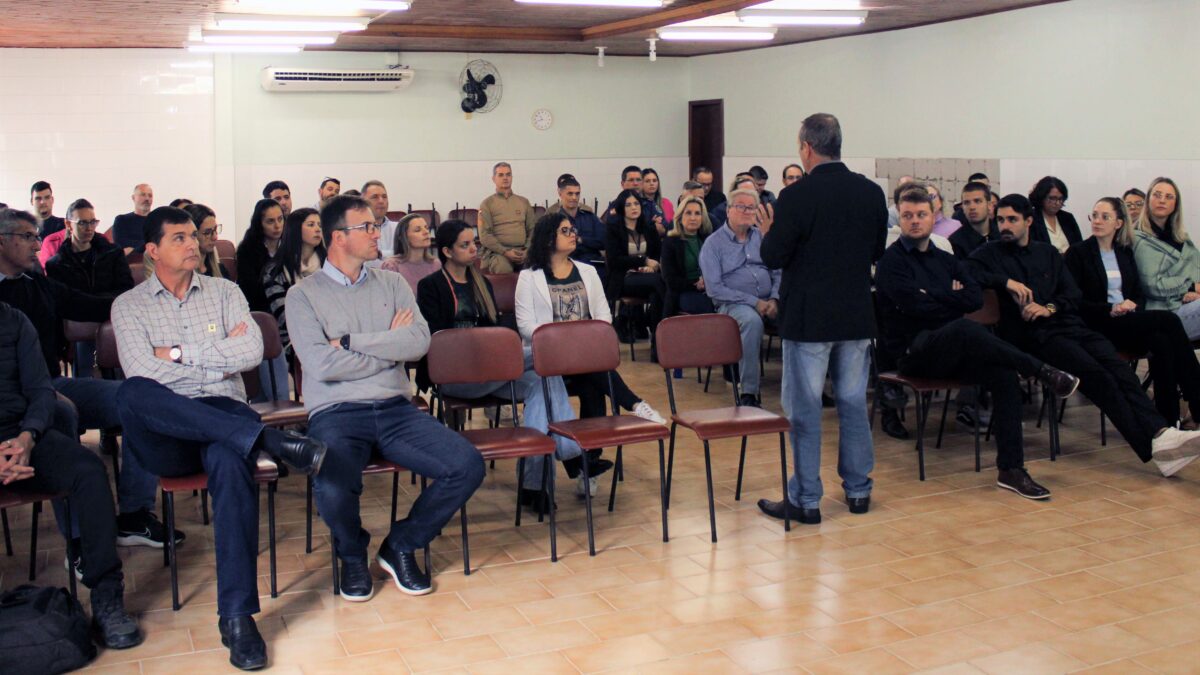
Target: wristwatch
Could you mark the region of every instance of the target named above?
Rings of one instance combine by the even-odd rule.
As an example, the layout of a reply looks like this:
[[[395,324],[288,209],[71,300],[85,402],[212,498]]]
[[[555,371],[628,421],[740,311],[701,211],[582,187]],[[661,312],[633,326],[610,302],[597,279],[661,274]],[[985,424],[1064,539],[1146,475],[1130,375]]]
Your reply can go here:
[[[172,346],[169,352],[169,358],[174,362],[178,364],[182,363],[182,351],[181,346],[177,345],[176,346]]]
[[[1045,308],[1053,315],[1057,313],[1057,306],[1052,303],[1046,303]]]
[[[340,343],[341,347],[345,350],[350,350],[350,334],[345,334],[340,339]]]

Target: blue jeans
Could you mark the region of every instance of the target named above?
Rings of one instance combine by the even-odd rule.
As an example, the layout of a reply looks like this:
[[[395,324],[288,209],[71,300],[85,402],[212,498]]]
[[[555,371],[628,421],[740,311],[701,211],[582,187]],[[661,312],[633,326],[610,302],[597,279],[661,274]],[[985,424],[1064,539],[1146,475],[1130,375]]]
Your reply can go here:
[[[206,472],[212,503],[218,594],[218,614],[226,618],[248,616],[259,611],[257,572],[259,525],[259,501],[254,478],[256,447],[264,428],[257,414],[246,404],[230,398],[219,397],[187,398],[150,379],[135,377],[124,381],[117,393],[117,404],[126,439],[133,442],[134,453],[148,470],[159,476],[174,477]]]
[[[827,369],[831,375],[840,428],[838,470],[846,496],[851,499],[870,496],[873,483],[869,475],[874,465],[873,441],[869,427],[866,399],[869,364],[867,356],[869,340],[820,343],[783,340],[783,365],[782,403],[792,428],[790,432],[794,456],[795,474],[788,485],[789,501],[802,508],[818,508],[824,490],[820,479],[822,395]]]
[[[532,353],[529,346],[525,346],[525,370],[521,382],[529,379],[532,383],[525,398],[522,426],[547,433],[549,420],[546,401],[539,379],[532,366]],[[550,377],[546,382],[550,395],[550,401],[555,421],[563,421],[576,418],[562,377]],[[520,477],[522,489],[541,490],[544,457],[526,457],[524,476]],[[579,457],[582,453],[580,446],[573,440],[557,435],[552,435],[556,445],[555,457],[560,461]]]
[[[318,412],[310,420],[309,435],[324,442],[330,448],[321,471],[314,479],[315,498],[321,515],[331,531],[338,556],[345,560],[366,560],[370,534],[361,527],[359,500],[363,490],[362,471],[377,448],[381,456],[431,480],[412,506],[407,517],[394,523],[384,543],[397,552],[410,552],[426,546],[449,520],[469,499],[483,480],[486,471],[480,452],[456,432],[439,423],[434,417],[418,410],[403,396],[369,403],[346,403],[333,405]]]
[[[75,368],[74,377],[81,378],[91,378],[95,362],[95,341],[75,342]]]
[[[288,375],[288,364],[285,356],[281,354],[277,357],[269,361],[265,360],[260,363],[257,370],[261,387],[261,393],[252,399],[252,402],[285,401],[290,399]],[[274,375],[274,385],[272,388],[271,367],[273,363]]]
[[[1184,304],[1174,311],[1180,318],[1189,339],[1192,340],[1200,339],[1200,301],[1193,302]]]
[[[55,390],[73,403],[75,409],[59,400],[55,413],[55,427],[71,438],[77,438],[79,429],[108,429],[122,426],[117,404],[117,394],[122,382],[92,378],[74,378],[58,377],[53,380]],[[123,442],[118,495],[119,512],[123,514],[136,512],[143,509],[154,510],[156,500],[157,482],[155,475],[145,470],[132,447],[136,443],[126,434]]]
[[[760,361],[759,357],[764,329],[764,319],[753,306],[731,303],[722,305],[716,310],[735,319],[738,325],[742,344],[742,357],[739,365],[741,393],[758,395],[760,391]]]

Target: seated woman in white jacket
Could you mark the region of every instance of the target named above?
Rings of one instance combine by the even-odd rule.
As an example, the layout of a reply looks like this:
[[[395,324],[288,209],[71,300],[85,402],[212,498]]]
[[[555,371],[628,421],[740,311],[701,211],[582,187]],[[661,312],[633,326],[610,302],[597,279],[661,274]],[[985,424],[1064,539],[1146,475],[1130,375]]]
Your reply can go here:
[[[527,254],[527,268],[520,272],[516,289],[515,306],[518,328],[524,342],[529,345],[534,331],[541,325],[563,321],[595,319],[611,323],[612,318],[601,280],[594,268],[569,257],[576,247],[578,234],[572,223],[560,213],[543,215],[536,223]],[[580,418],[605,416],[606,398],[609,392],[607,373],[600,372],[566,377],[564,384],[580,397]],[[629,389],[615,370],[612,374],[614,393],[617,405],[644,419],[665,424],[661,415]],[[612,468],[612,461],[600,459],[601,449],[586,451],[592,494],[596,491],[596,477]],[[581,476],[581,457],[561,458],[569,476],[574,479]],[[553,412],[556,419],[565,419],[557,403],[558,397],[551,393],[556,405]],[[527,465],[527,477],[531,473]]]

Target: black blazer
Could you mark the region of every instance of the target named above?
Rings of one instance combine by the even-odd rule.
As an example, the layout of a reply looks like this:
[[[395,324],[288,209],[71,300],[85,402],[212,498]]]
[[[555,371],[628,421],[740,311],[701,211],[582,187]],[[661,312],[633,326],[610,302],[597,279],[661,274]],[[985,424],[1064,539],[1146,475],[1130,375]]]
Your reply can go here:
[[[1107,273],[1103,265],[1098,242],[1092,237],[1070,247],[1064,258],[1065,265],[1082,291],[1083,298],[1079,312],[1089,324],[1106,319],[1110,316],[1111,306],[1107,299]],[[1144,309],[1145,299],[1132,249],[1128,247],[1114,246],[1122,281],[1122,293],[1125,298],[1136,303],[1140,309]]]
[[[45,268],[47,276],[75,289],[91,294],[110,298],[114,298],[134,286],[131,271],[122,249],[111,243],[101,236],[95,236],[92,241],[94,256],[90,265],[85,263],[85,254],[75,252],[69,240],[65,241],[56,255],[47,261]]]
[[[763,242],[761,254],[767,268],[783,270],[780,294],[780,334],[784,340],[819,342],[870,339],[876,336],[875,313],[871,293],[871,266],[885,250],[888,213],[883,190],[876,182],[849,170],[842,162],[830,162],[818,166],[804,179],[782,189],[775,207],[774,222]]]
[[[443,270],[438,270],[419,280],[417,288],[417,300],[418,308],[426,321],[431,335],[441,330],[453,328],[457,302],[452,288]],[[423,356],[418,363],[416,374],[416,382],[419,390],[428,390],[432,385],[428,372],[427,358]],[[480,313],[478,325],[482,327],[495,325],[485,313]],[[495,306],[494,291],[490,282],[484,277],[485,284]]]
[[[611,223],[607,225],[605,262],[608,276],[607,291],[610,302],[619,297],[624,277],[628,271],[644,266],[648,258],[661,262],[662,244],[661,239],[654,225],[643,217],[638,223],[636,230],[646,240],[646,255],[640,256],[628,255],[628,245],[631,239],[631,233],[622,222]]]
[[[253,311],[270,312],[270,307],[267,299],[263,280],[265,268],[271,262],[272,257],[264,244],[255,244],[243,238],[236,251],[237,273],[237,283],[248,301],[249,309]]]
[[[1060,211],[1057,215],[1059,226],[1071,245],[1079,244],[1082,240],[1080,228],[1072,213],[1065,211]],[[1043,212],[1036,208],[1030,230],[1030,240],[1050,244],[1050,240]]]

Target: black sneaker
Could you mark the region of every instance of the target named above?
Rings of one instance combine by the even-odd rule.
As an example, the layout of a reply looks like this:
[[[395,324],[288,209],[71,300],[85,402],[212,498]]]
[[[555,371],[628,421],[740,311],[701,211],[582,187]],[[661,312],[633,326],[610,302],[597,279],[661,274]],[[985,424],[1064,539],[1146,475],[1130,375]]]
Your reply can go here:
[[[898,411],[890,408],[883,408],[881,416],[881,428],[890,437],[901,440],[907,440],[911,438],[910,434],[900,419]]]
[[[431,593],[433,589],[429,575],[421,570],[418,566],[414,552],[395,552],[385,539],[381,544],[377,557],[380,567],[392,577],[398,589],[405,594],[417,596]]]
[[[118,580],[104,580],[91,593],[91,600],[93,627],[99,635],[103,644],[109,649],[128,649],[141,644],[144,638],[135,619],[126,612],[123,603],[123,583]]]
[[[126,547],[135,546],[144,546],[161,549],[166,543],[166,528],[152,511],[145,509],[134,512],[118,515],[117,521],[118,533],[116,541],[117,545]],[[179,546],[186,538],[186,534],[177,528],[174,533],[175,537],[175,545]]]
[[[352,602],[364,602],[370,599],[374,594],[373,581],[366,559],[353,561],[342,559],[341,563],[339,591],[342,598]]]
[[[74,574],[77,581],[82,582],[83,577],[82,562],[80,553],[81,549],[81,543],[79,539],[73,539],[64,560],[64,566],[67,571]]]
[[[956,421],[965,426],[974,428],[976,421],[978,417],[978,424],[981,429],[985,429],[990,423],[991,418],[989,412],[981,410],[975,406],[971,405],[963,405],[959,409],[956,415]]]
[[[1040,500],[1049,498],[1051,495],[1050,491],[1034,481],[1023,467],[1019,469],[999,470],[997,485],[1002,488],[1010,490],[1027,499]]]
[[[761,401],[757,395],[744,393],[739,397],[739,405],[743,407],[751,407],[762,408]]]

